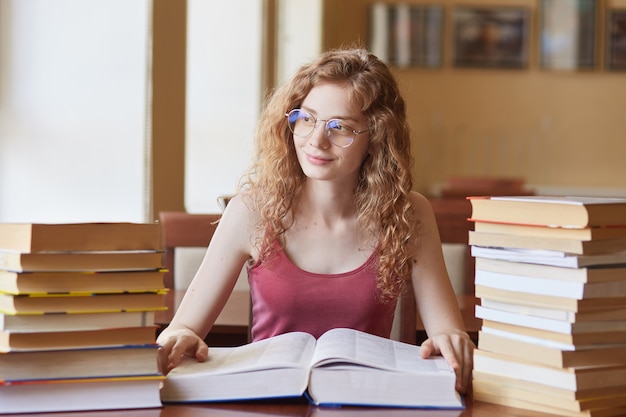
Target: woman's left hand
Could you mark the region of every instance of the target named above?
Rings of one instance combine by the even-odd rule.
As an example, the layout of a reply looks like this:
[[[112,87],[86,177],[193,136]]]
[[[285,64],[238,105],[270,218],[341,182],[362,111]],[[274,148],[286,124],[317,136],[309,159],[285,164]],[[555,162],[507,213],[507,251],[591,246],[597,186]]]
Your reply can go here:
[[[463,394],[468,393],[471,383],[473,365],[473,351],[476,347],[467,333],[459,330],[455,330],[450,332],[436,334],[424,341],[421,346],[421,356],[426,359],[432,355],[442,355],[454,370],[456,375],[456,390]]]

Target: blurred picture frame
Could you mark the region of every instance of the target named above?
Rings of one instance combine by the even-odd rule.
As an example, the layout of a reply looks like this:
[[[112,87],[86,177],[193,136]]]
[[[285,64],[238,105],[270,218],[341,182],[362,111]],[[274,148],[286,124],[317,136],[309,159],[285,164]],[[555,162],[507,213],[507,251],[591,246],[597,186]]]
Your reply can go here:
[[[521,69],[528,67],[530,14],[528,8],[512,6],[482,6],[478,7],[456,6],[452,12],[453,36],[453,66],[460,67],[493,68]]]
[[[605,64],[607,70],[614,71],[626,71],[626,9],[613,9],[607,11],[606,28],[606,43]]]
[[[597,66],[596,62],[597,48],[597,16],[598,2],[594,0],[541,0],[539,12],[539,35],[540,65],[543,70],[570,70],[593,69]]]

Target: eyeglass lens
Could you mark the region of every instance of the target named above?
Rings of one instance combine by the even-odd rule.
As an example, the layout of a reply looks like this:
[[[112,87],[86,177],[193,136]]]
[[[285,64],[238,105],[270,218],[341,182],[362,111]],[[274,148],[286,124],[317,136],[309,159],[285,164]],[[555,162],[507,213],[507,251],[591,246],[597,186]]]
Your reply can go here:
[[[356,134],[355,130],[340,119],[331,119],[329,120],[318,120],[325,122],[325,131],[330,141],[337,146],[346,147],[352,143]],[[299,109],[294,109],[287,114],[290,130],[295,136],[302,137],[308,137],[314,131],[318,121],[315,117],[304,111]]]

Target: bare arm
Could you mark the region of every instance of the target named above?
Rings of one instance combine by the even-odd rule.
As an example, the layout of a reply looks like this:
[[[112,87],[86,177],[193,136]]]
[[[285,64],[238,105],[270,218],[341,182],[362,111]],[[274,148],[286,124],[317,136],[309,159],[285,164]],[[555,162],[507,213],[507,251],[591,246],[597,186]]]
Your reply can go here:
[[[230,201],[211,240],[201,264],[170,324],[159,336],[157,341],[161,346],[159,357],[159,362],[162,372],[166,373],[178,364],[183,356],[191,356],[201,360],[206,360],[208,353],[208,347],[203,341],[229,298],[240,272],[246,261],[253,256],[252,249],[253,220],[252,215],[242,197],[239,196]]]
[[[466,331],[456,297],[447,272],[441,247],[441,242],[438,231],[435,217],[430,204],[426,198],[414,192],[411,197],[421,223],[415,242],[416,253],[412,271],[412,280],[419,312],[428,335],[429,339],[422,344],[422,355],[426,357],[432,354],[442,354],[457,373],[457,389],[461,392],[465,392],[468,387],[471,375],[472,365],[472,357],[474,346]]]

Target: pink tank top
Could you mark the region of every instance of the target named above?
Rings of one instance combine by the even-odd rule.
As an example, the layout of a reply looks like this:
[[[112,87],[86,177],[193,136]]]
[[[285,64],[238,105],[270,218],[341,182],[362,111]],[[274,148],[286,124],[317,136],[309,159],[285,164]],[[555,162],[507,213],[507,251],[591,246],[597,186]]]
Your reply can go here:
[[[329,275],[307,272],[294,265],[282,250],[278,250],[275,257],[262,263],[258,262],[248,268],[248,276],[252,300],[252,340],[259,340],[291,331],[303,331],[311,334],[317,338],[326,331],[332,328],[342,327],[351,328],[389,338],[391,330],[397,299],[384,303],[377,298],[375,261],[376,251],[361,267],[349,272]]]

